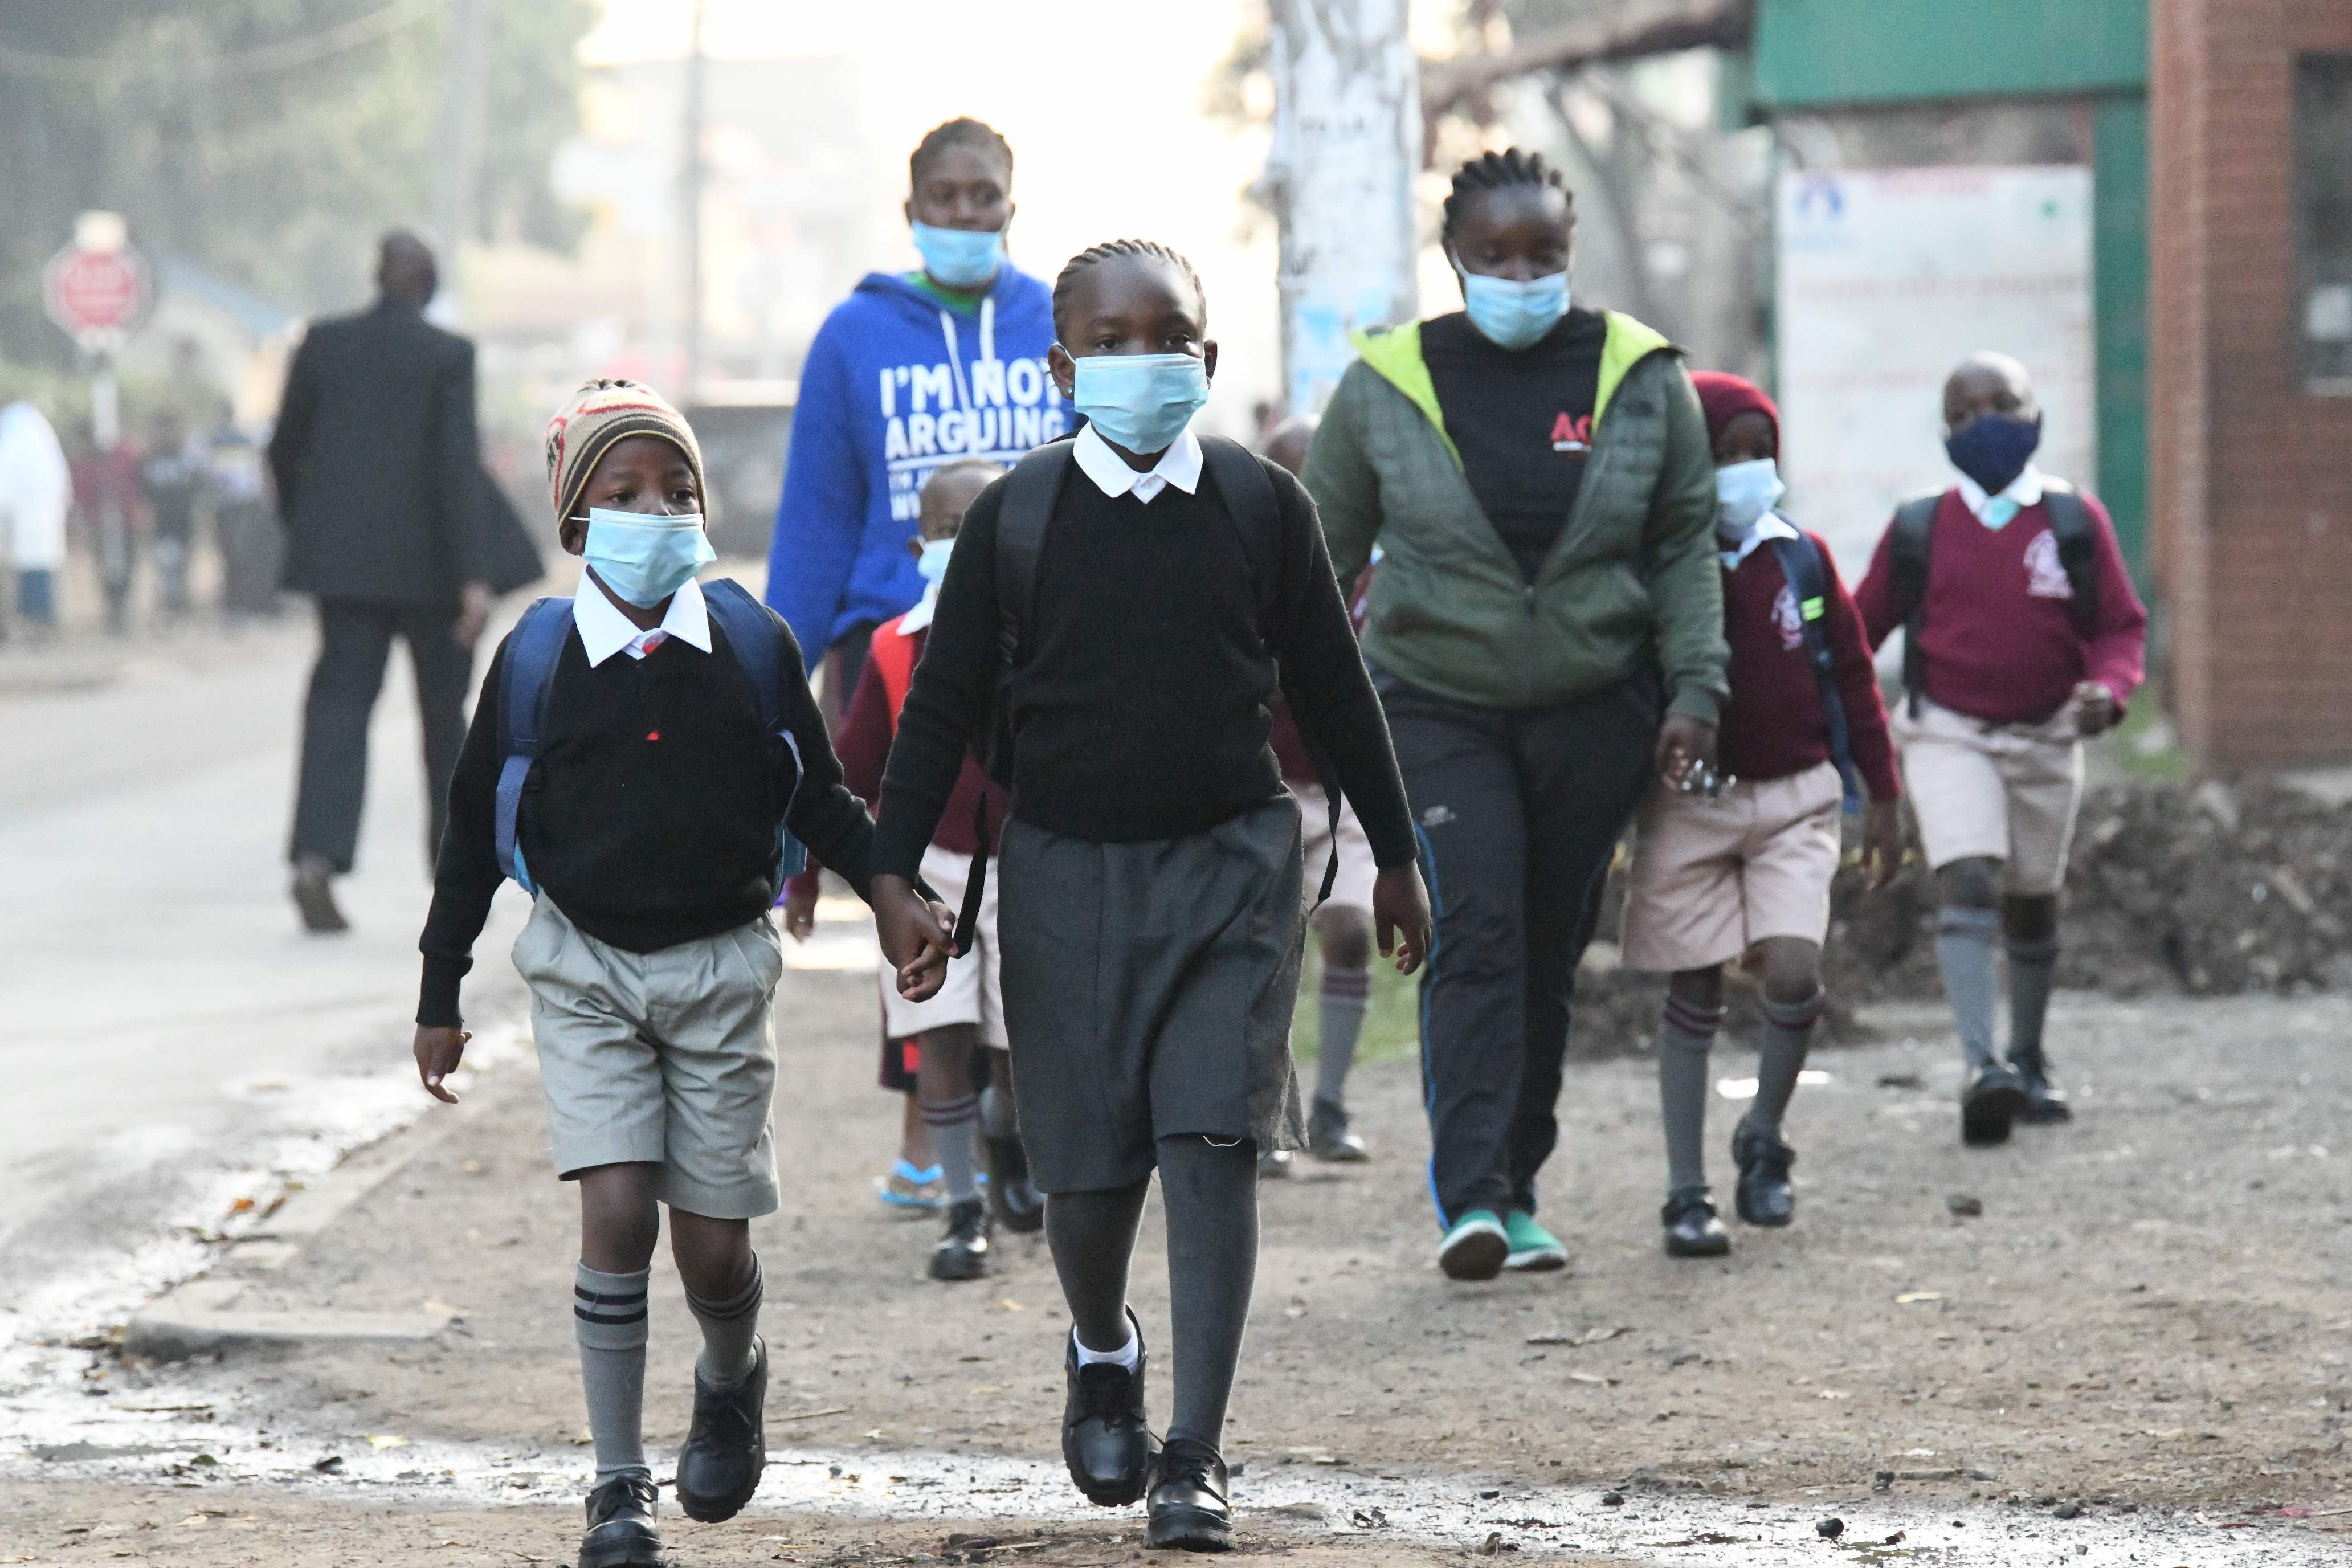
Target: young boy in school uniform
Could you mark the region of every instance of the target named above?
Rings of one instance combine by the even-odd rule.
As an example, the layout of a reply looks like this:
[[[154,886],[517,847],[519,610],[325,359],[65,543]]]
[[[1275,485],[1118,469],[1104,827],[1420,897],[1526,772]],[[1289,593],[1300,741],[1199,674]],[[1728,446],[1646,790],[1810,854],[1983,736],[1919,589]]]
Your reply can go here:
[[[1721,1256],[1730,1248],[1706,1180],[1702,1152],[1710,1047],[1723,1016],[1723,965],[1742,960],[1761,972],[1766,1022],[1756,1100],[1732,1136],[1738,1217],[1753,1226],[1783,1226],[1793,1219],[1792,1151],[1781,1125],[1823,1005],[1820,962],[1842,842],[1841,816],[1849,787],[1867,788],[1865,852],[1882,886],[1901,860],[1899,789],[1885,710],[1859,616],[1822,540],[1801,532],[1778,512],[1778,409],[1763,391],[1736,375],[1694,374],[1716,463],[1730,693],[1719,723],[1717,768],[1725,779],[1718,795],[1687,792],[1662,779],[1641,810],[1624,923],[1622,958],[1627,968],[1671,973],[1658,1049],[1662,1110],[1669,1163],[1664,1247],[1672,1257]]]
[[[698,585],[694,573],[715,557],[702,531],[703,465],[693,431],[658,394],[625,380],[587,384],[550,424],[545,449],[562,545],[587,562],[575,598],[538,603],[493,658],[457,766],[427,923],[415,1055],[425,1089],[445,1102],[467,1036],[459,1019],[459,986],[499,880],[511,874],[535,899],[513,957],[529,984],[556,1171],[581,1186],[582,1243],[572,1300],[596,1467],[581,1568],[649,1568],[662,1560],[641,1426],[650,1257],[667,1204],[675,1258],[705,1342],[696,1372],[694,1419],[675,1471],[680,1506],[695,1520],[730,1519],[755,1491],[763,1466],[767,1350],[755,1329],[763,1288],[748,1222],[779,1206],[770,1116],[775,1063],[768,1020],[782,963],[770,911],[782,868],[782,823],[863,892],[868,882],[872,823],[843,784],[789,630],[731,581]],[[552,647],[544,685],[526,691],[507,679]],[[905,955],[929,979],[944,964],[944,940],[935,926],[928,953]],[[520,707],[535,711],[536,752],[514,748]],[[780,728],[762,711],[772,690]]]
[[[1412,969],[1426,951],[1430,920],[1397,768],[1309,500],[1290,475],[1236,445],[1191,433],[1217,360],[1198,276],[1178,254],[1152,241],[1112,241],[1075,257],[1056,281],[1054,374],[1090,426],[1030,458],[971,507],[885,774],[874,899],[884,947],[908,996],[925,995],[926,907],[910,885],[970,747],[989,721],[1011,742],[1012,813],[1001,850],[1004,1000],[1024,1142],[1046,1205],[1046,1234],[1074,1324],[1066,1350],[1065,1459],[1079,1489],[1103,1507],[1150,1500],[1149,1544],[1224,1551],[1232,1536],[1222,1432],[1255,1273],[1258,1151],[1297,1144],[1301,1116],[1287,1046],[1306,910],[1300,817],[1267,745],[1267,704],[1279,685],[1358,807],[1381,868],[1372,896],[1383,949]],[[1156,1464],[1146,1410],[1144,1339],[1126,1300],[1129,1255],[1154,1168],[1166,1203],[1176,1375],[1173,1415]]]
[[[1965,1058],[1961,1136],[1970,1145],[2006,1142],[2013,1121],[2065,1122],[2073,1112],[2053,1081],[2042,1034],[2058,950],[2057,914],[2084,776],[2082,742],[2114,726],[2144,676],[2147,613],[2126,570],[2108,515],[2095,498],[2036,468],[2042,419],[2024,365],[2003,354],[1979,353],[1958,366],[1945,386],[1946,453],[1960,476],[1950,489],[1905,504],[1879,545],[1856,595],[1874,648],[1899,626],[1906,628],[1904,698],[1894,726],[1906,780],[1941,906],[1937,952]],[[1995,1054],[1996,942],[2007,947],[2011,1031],[2006,1061]]]

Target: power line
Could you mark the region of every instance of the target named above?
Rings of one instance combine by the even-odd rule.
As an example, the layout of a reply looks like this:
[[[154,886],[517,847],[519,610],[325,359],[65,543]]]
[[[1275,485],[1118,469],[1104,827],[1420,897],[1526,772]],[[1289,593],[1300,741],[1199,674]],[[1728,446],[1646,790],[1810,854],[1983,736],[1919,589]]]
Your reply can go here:
[[[389,37],[444,7],[448,0],[394,0],[376,11],[311,35],[237,53],[182,59],[174,68],[184,79],[218,79],[248,77],[295,68]],[[64,56],[0,47],[0,74],[71,83],[102,83],[130,69],[133,61],[120,55],[95,57]]]

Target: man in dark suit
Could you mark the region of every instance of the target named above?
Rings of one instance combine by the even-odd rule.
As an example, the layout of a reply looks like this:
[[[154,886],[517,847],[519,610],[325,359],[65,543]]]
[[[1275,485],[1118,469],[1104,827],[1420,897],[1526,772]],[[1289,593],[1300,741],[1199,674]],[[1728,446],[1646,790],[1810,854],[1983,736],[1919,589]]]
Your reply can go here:
[[[287,534],[286,588],[317,597],[322,643],[307,697],[298,800],[292,833],[293,896],[308,930],[323,932],[347,929],[331,892],[331,879],[352,869],[363,794],[369,721],[395,635],[407,641],[419,700],[431,822],[428,858],[437,851],[446,816],[447,787],[463,740],[472,649],[489,615],[472,343],[422,319],[438,283],[433,255],[414,235],[395,231],[382,242],[373,309],[314,323],[295,354],[269,455]]]

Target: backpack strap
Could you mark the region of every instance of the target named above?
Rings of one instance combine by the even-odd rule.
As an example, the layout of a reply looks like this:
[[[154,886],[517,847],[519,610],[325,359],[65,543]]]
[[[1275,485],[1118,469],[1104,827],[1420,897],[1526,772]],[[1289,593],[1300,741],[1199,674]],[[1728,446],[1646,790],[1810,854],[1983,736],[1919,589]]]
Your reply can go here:
[[[1942,500],[1942,491],[1910,498],[1899,505],[1892,525],[1891,576],[1895,603],[1906,634],[1902,679],[1912,718],[1918,718],[1924,691],[1925,655],[1921,643],[1934,522]]]
[[[1834,657],[1827,634],[1828,570],[1818,549],[1811,539],[1801,533],[1792,538],[1777,538],[1769,542],[1794,598],[1808,658],[1815,672],[1827,729],[1831,753],[1843,784],[1844,809],[1850,814],[1860,809],[1863,799],[1860,779],[1851,751],[1847,716],[1834,676]]]
[[[2044,477],[2044,500],[2051,514],[2052,529],[2061,563],[2074,595],[2069,608],[2077,634],[2086,639],[2095,635],[2099,623],[2098,537],[2088,508],[2080,491],[2069,482]]]
[[[770,611],[733,579],[719,577],[701,585],[707,611],[725,634],[730,652],[753,687],[761,728],[782,741],[794,759],[794,784],[782,811],[787,816],[805,770],[797,740],[783,718],[783,670],[786,633]],[[781,900],[785,880],[806,868],[806,849],[780,820],[777,830],[778,860],[773,883]]]
[[[502,677],[498,696],[498,728],[501,762],[495,803],[495,845],[499,869],[532,897],[538,895],[519,845],[517,834],[520,796],[530,771],[543,751],[549,699],[557,665],[574,625],[574,600],[562,595],[538,598],[528,607],[507,642]]]

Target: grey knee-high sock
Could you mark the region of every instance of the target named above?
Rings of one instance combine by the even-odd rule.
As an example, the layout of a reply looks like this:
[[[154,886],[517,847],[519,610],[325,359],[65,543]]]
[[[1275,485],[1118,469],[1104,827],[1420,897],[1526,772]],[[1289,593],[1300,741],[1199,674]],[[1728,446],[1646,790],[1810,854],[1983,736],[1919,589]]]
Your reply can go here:
[[[988,1138],[998,1139],[1016,1136],[1018,1132],[1017,1111],[1013,1095],[992,1082],[980,1096],[979,1113],[982,1135]]]
[[[1116,1352],[1131,1338],[1127,1305],[1129,1262],[1149,1184],[1148,1179],[1121,1189],[1048,1194],[1045,1211],[1045,1235],[1079,1344],[1091,1351]]]
[[[946,1199],[950,1205],[978,1200],[980,1195],[977,1139],[981,1102],[978,1095],[966,1095],[951,1100],[922,1105],[921,1114],[930,1134],[941,1171]]]
[[[575,1277],[575,1324],[589,1422],[597,1463],[596,1486],[632,1471],[651,1479],[643,1447],[642,1407],[648,1326],[647,1291],[649,1269],[625,1274],[604,1273],[580,1263]]]
[[[1370,967],[1354,969],[1325,968],[1318,998],[1319,1035],[1315,1100],[1337,1109],[1344,1109],[1345,1081],[1352,1067],[1370,1000],[1371,979]]]
[[[754,1368],[753,1344],[763,1292],[763,1278],[756,1255],[752,1257],[750,1281],[737,1294],[719,1301],[707,1300],[688,1290],[687,1301],[704,1335],[704,1349],[697,1368],[706,1381],[721,1384],[736,1382]]]
[[[1219,1449],[1255,1280],[1258,1237],[1256,1147],[1249,1141],[1222,1148],[1197,1135],[1160,1139],[1158,1152],[1167,1223],[1172,1345],[1174,1352],[1173,1396],[1168,1437],[1185,1436]]]
[[[1724,1015],[1723,1007],[1705,1008],[1680,1000],[1670,994],[1664,1005],[1659,1053],[1661,1106],[1669,1161],[1669,1193],[1705,1188],[1703,1142],[1710,1048]]]
[[[1937,947],[1937,958],[1969,1069],[1973,1072],[1994,1060],[1996,968],[1995,947],[2000,921],[1995,910],[1970,906],[1948,906],[1940,912]]]
[[[1810,996],[1797,1003],[1783,1003],[1767,997],[1763,1004],[1766,1025],[1760,1051],[1758,1094],[1742,1124],[1778,1138],[1785,1112],[1805,1060],[1814,1027],[1823,1009],[1823,994],[1818,985]]]
[[[2034,942],[2010,941],[2007,945],[2011,1016],[2010,1061],[2020,1066],[2043,1067],[2042,1044],[2044,1024],[2052,991],[2059,944],[2055,935]]]

